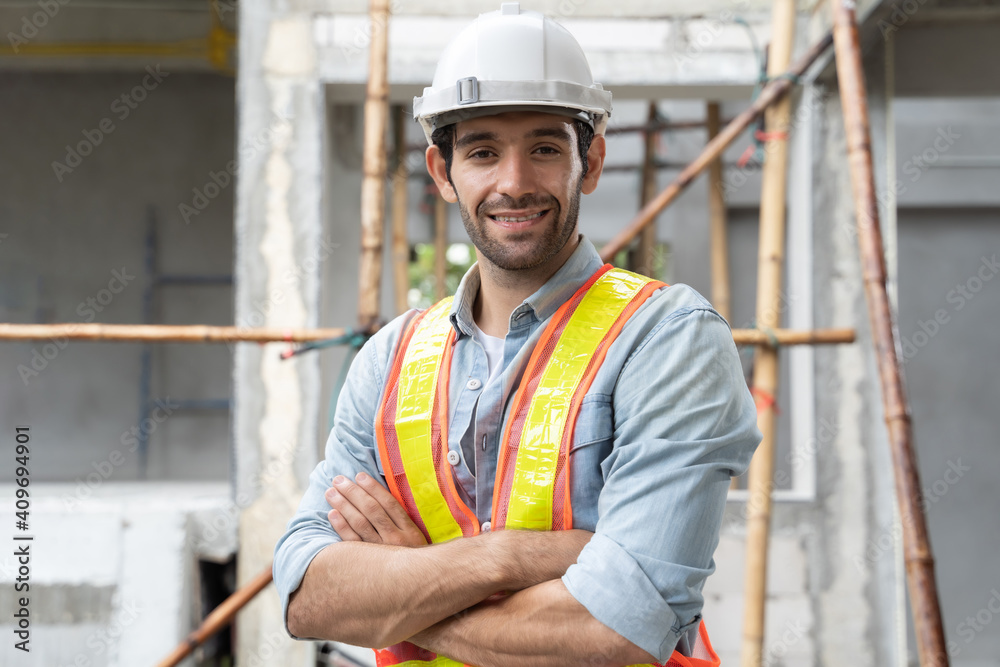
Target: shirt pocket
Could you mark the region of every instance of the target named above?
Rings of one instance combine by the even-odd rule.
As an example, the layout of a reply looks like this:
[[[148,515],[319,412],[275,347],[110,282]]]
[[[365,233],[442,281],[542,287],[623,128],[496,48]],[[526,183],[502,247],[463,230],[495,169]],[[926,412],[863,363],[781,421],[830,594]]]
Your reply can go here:
[[[599,497],[604,485],[605,479],[602,469],[602,463],[613,450],[613,412],[610,395],[601,394],[586,395],[580,408],[574,430],[573,441],[570,448],[571,484],[571,495],[573,510],[573,527],[594,531],[598,518],[597,507]]]
[[[569,450],[572,455],[582,448],[589,447],[602,443],[611,443],[614,428],[611,398],[608,394],[588,394],[583,399],[574,428],[573,441]]]

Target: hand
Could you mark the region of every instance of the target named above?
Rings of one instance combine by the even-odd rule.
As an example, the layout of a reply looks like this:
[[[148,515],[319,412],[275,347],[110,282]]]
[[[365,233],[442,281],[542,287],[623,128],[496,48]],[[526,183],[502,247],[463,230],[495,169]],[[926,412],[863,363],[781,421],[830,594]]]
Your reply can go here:
[[[335,477],[331,488],[326,491],[325,496],[332,508],[328,515],[329,522],[344,541],[355,541],[413,547],[423,546],[427,544],[425,537],[403,508],[387,489],[366,473],[358,473],[355,483],[342,476]]]

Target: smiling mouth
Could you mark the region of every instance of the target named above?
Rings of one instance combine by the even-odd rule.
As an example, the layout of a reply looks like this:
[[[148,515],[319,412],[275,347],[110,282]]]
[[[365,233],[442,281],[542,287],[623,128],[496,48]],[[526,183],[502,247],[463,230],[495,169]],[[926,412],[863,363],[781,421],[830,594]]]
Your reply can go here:
[[[530,215],[518,217],[494,215],[489,215],[490,218],[498,222],[509,223],[515,223],[531,221],[540,217],[547,213],[549,209],[546,209]]]

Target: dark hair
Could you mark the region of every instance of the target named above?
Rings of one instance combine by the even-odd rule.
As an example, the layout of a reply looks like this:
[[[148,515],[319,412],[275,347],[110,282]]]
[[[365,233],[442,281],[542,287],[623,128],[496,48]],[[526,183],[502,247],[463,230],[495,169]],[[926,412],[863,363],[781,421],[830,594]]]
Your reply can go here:
[[[431,137],[433,143],[439,150],[445,161],[447,178],[452,185],[450,172],[453,159],[453,149],[455,137],[455,124],[451,124],[434,130]],[[587,155],[594,136],[594,129],[587,122],[577,119],[573,119],[573,123],[577,137],[578,150],[583,164],[582,178],[587,174],[588,168]]]

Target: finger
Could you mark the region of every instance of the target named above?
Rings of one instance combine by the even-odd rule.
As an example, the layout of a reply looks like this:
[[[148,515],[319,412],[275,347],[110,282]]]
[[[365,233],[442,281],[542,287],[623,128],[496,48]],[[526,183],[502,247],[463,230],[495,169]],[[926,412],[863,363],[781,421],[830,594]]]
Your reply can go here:
[[[354,531],[343,517],[338,510],[332,508],[328,514],[328,519],[331,525],[344,542],[359,542],[364,540]]]
[[[418,546],[427,544],[427,540],[419,528],[395,497],[375,479],[364,473],[358,473],[356,480],[359,486],[366,490],[382,507],[400,532],[388,539],[391,542],[406,546]]]
[[[340,489],[332,488],[327,491],[326,497],[332,508],[337,510],[354,531],[366,542],[378,543],[382,542],[380,534],[364,514],[352,503],[350,499],[342,493]]]
[[[378,532],[382,537],[387,536],[397,529],[395,523],[389,517],[382,505],[376,500],[363,488],[342,477],[339,482],[335,480],[334,485],[337,491],[347,499],[350,503]],[[350,522],[351,515],[345,515]],[[352,521],[352,526],[358,527]]]
[[[414,524],[406,511],[389,491],[373,478],[365,473],[358,473],[356,480],[358,484],[376,500],[397,527],[403,529]]]

